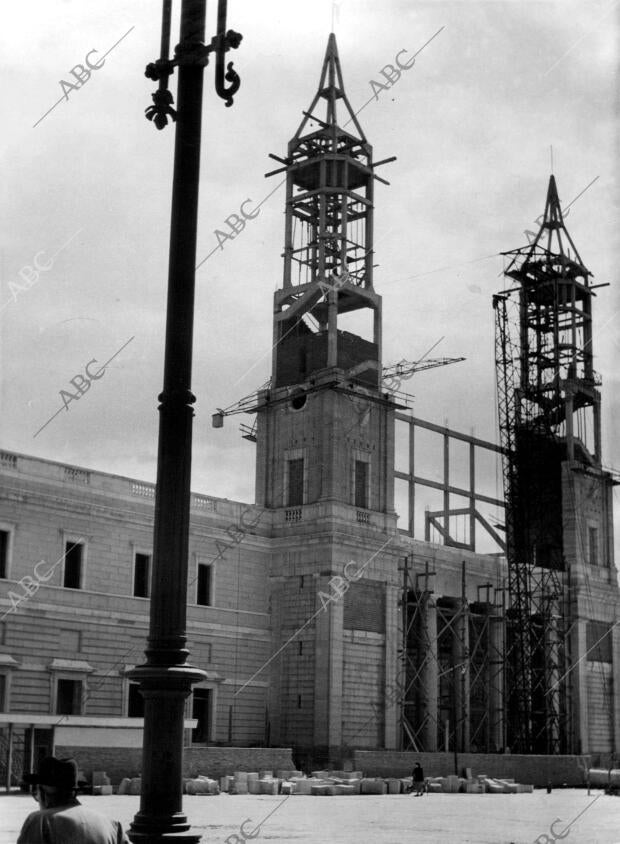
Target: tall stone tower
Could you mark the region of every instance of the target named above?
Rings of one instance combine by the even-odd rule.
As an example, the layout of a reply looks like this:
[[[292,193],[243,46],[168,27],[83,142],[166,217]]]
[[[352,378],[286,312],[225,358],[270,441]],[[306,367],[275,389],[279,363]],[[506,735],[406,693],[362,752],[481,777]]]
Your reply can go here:
[[[281,540],[273,556],[272,601],[275,660],[269,709],[271,741],[334,755],[355,730],[380,730],[379,745],[394,744],[396,732],[395,717],[372,719],[373,706],[384,706],[385,679],[394,668],[386,665],[387,639],[396,636],[397,597],[391,594],[386,602],[386,579],[396,583],[396,551],[389,547],[397,529],[393,503],[394,401],[381,392],[381,298],[373,288],[373,199],[375,176],[372,151],[345,94],[335,36],[330,34],[317,93],[291,141],[279,172],[286,172],[284,278],[274,297],[272,385],[258,397],[256,503],[273,510],[274,537]],[[354,658],[360,631],[370,638],[360,666],[361,652]]]
[[[507,545],[511,607],[508,626],[508,705],[509,743],[519,752],[594,752],[616,746],[615,725],[619,700],[612,687],[612,661],[618,659],[618,587],[613,555],[612,476],[601,467],[600,380],[593,368],[592,306],[596,288],[566,228],[554,176],[550,177],[542,224],[531,245],[513,252],[505,273],[513,287],[494,298],[498,319],[497,346],[501,426],[504,437]]]

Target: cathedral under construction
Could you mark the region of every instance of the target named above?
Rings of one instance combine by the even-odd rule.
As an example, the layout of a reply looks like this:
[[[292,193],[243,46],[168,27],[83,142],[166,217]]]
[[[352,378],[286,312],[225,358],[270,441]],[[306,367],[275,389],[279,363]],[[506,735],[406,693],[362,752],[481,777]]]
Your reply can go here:
[[[496,444],[414,416],[398,386],[400,370],[382,362],[382,299],[373,282],[374,187],[380,166],[346,95],[335,39],[331,34],[315,96],[274,172],[286,174],[283,276],[273,300],[273,356],[271,378],[255,395],[213,418],[217,428],[225,415],[241,411],[256,415],[245,436],[256,445],[256,503],[246,504],[199,493],[192,494],[187,624],[192,663],[207,672],[187,702],[187,742],[194,747],[292,747],[297,756],[339,764],[354,750],[569,755],[590,754],[608,762],[615,757],[620,728],[620,624],[617,575],[613,554],[612,474],[602,467],[600,419],[601,382],[593,367],[592,313],[596,286],[564,224],[554,176],[549,179],[542,223],[530,245],[506,254],[505,288],[494,297],[499,414]],[[142,661],[148,625],[155,485],[16,453],[0,451],[0,753],[8,782],[36,757],[61,747],[79,756],[138,746],[143,702],[128,672]],[[503,467],[503,497],[481,491],[479,465],[489,456]],[[432,477],[418,467],[419,443],[435,437],[441,458]],[[466,480],[455,476],[453,454],[465,454]],[[405,491],[399,514],[395,508],[395,484]],[[424,509],[429,489],[442,506]],[[396,459],[397,442],[406,443],[407,460]],[[418,369],[450,361],[419,361]],[[488,507],[503,515],[490,520]]]

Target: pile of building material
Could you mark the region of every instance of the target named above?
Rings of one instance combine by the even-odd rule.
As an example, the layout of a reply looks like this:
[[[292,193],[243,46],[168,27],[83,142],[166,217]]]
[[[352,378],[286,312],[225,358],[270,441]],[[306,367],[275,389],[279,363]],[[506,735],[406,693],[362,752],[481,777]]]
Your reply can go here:
[[[201,775],[197,777],[183,780],[183,787],[184,793],[191,795],[216,795],[220,794],[220,787],[217,781]]]
[[[110,779],[104,771],[93,771],[92,776],[92,795],[111,795],[113,792],[113,788]]]
[[[232,794],[266,794],[277,795],[282,791],[282,784],[294,777],[304,777],[303,773],[295,770],[291,771],[277,770],[275,777],[272,769],[256,772],[247,772],[239,771],[230,776],[220,777],[220,791]]]
[[[232,776],[221,777],[219,782],[204,775],[183,780],[184,792],[191,795],[216,795],[222,793],[234,794],[273,795],[282,794],[316,796],[375,795],[395,795],[409,793],[412,789],[412,777],[402,778],[365,777],[361,771],[320,770],[312,772],[310,777],[297,770],[270,770],[255,772],[236,771]],[[500,779],[488,777],[484,774],[473,777],[470,769],[466,769],[467,777],[448,775],[444,777],[426,777],[426,785],[428,793],[467,793],[471,794],[498,793],[532,793],[533,785],[516,783],[513,779]],[[141,778],[124,778],[118,788],[118,794],[140,794]]]
[[[609,794],[620,794],[620,769],[589,768],[586,772],[586,780],[588,787],[603,788]]]
[[[119,795],[127,794],[132,795],[139,795],[141,792],[141,777],[137,777],[133,778],[126,778],[122,779],[117,790]]]
[[[359,794],[369,794],[373,793],[380,794],[386,793],[384,780],[364,780],[362,772],[333,770],[320,770],[311,772],[311,778],[293,777],[283,787],[283,791],[296,795],[329,796],[341,796]]]
[[[516,783],[513,779],[504,779],[490,778],[483,773],[475,777],[462,778],[452,774],[445,777],[430,777],[426,779],[428,793],[468,793],[473,794],[492,793],[533,793],[533,785]]]

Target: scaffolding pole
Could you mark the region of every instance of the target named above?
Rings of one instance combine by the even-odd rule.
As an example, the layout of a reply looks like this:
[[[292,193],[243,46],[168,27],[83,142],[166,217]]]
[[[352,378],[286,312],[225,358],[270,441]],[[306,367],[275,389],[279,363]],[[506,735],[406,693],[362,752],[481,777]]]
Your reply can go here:
[[[470,603],[467,597],[467,570],[464,562],[461,568],[460,596],[436,598],[428,580],[435,575],[427,560],[417,571],[409,557],[403,561],[402,572],[403,576],[401,606],[402,630],[401,669],[402,673],[401,726],[401,750],[434,752],[444,745],[444,749],[459,752],[479,751],[492,752],[503,746],[504,714],[504,660],[505,622],[500,590],[491,595],[492,585],[486,583],[486,597]]]

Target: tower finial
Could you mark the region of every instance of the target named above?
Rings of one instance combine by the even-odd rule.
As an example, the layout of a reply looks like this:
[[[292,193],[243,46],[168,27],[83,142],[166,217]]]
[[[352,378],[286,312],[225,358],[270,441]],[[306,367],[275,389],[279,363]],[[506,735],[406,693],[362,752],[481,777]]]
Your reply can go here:
[[[304,117],[295,135],[295,139],[299,139],[306,129],[308,122],[314,120],[322,127],[339,127],[340,132],[352,123],[359,139],[366,144],[366,138],[346,95],[342,74],[335,33],[331,32],[328,38],[318,89],[308,110],[304,112]],[[337,102],[341,100],[346,117],[344,121],[338,122]],[[326,110],[324,114],[318,114],[321,99],[326,100]]]
[[[582,265],[581,259],[573,241],[565,225],[556,182],[555,175],[550,174],[544,213],[540,229],[529,249],[530,257],[534,255],[537,247],[542,246],[548,254],[555,254],[568,258],[567,246],[571,247],[573,251],[572,259],[578,264]],[[546,246],[543,246],[545,232],[547,233]]]

